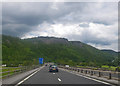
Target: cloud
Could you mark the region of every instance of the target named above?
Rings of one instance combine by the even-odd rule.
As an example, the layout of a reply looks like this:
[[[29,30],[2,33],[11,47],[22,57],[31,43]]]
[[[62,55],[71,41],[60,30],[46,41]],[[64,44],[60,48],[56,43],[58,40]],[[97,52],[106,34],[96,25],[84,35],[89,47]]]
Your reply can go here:
[[[54,24],[50,25],[52,24],[43,23],[42,25],[37,27],[37,31],[33,31],[29,33],[28,33],[21,38],[28,38],[28,37],[30,38],[36,36],[49,36],[64,37],[69,39],[69,41],[77,41],[75,40],[81,41],[85,43],[90,44],[97,47],[98,48],[102,49],[103,48],[107,48],[105,47],[109,46],[108,49],[111,49],[111,47],[117,51],[117,45],[116,47],[118,40],[118,34],[117,23],[116,23],[113,25],[95,24],[97,23],[88,23],[87,27],[80,26],[78,22],[78,24],[65,24],[67,25],[61,24]],[[104,45],[103,46],[103,47],[100,46]],[[41,28],[43,29],[38,29]],[[114,45],[115,43],[115,47]],[[35,34],[37,35],[34,35]]]
[[[53,3],[51,2],[47,3],[43,2],[37,3],[27,3],[23,2],[25,3],[3,3],[3,24],[9,23],[15,23],[31,25],[37,25],[43,23],[45,21],[46,21],[50,23],[56,22],[55,21],[60,23],[67,22],[71,23],[80,22],[94,22],[99,23],[110,24],[115,23],[113,22],[117,20],[116,14],[117,16],[117,3],[112,2],[112,3],[93,3],[92,2],[88,3],[81,2],[77,3],[71,2],[73,3],[68,2],[64,3],[59,2]],[[108,15],[109,13],[109,17]],[[112,12],[113,11],[115,12]]]
[[[76,2],[36,2],[38,3],[34,2],[25,3],[27,2],[21,3],[13,3],[5,2],[7,3],[3,3],[2,12],[3,21],[2,19],[3,30],[3,34],[4,34],[21,37],[22,38],[28,38],[38,36],[47,36],[64,37],[69,39],[67,40],[74,40],[81,41],[88,44],[94,45],[99,48],[102,48],[102,45],[104,48],[109,47],[115,50],[116,50],[116,44],[118,39],[118,30],[117,26],[118,16],[118,3],[116,2]]]

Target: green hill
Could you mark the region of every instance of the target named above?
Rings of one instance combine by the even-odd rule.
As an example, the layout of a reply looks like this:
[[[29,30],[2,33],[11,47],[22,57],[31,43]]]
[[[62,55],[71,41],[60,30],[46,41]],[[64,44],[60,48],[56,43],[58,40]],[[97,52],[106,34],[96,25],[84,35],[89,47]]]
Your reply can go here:
[[[106,50],[108,49],[104,50],[106,49],[102,50],[100,51],[102,51],[112,55],[112,56],[116,56],[117,57],[118,56],[118,52],[116,52],[112,50]]]
[[[104,65],[112,65],[112,60],[116,57],[108,53],[104,52],[91,46],[78,41],[68,41],[68,40],[64,38],[46,37],[40,37],[25,39],[20,39],[16,37],[14,37],[3,35],[2,46],[2,56],[3,64],[7,64],[9,66],[27,65],[37,64],[39,63],[38,60],[39,57],[43,57],[45,62],[54,62],[60,64],[67,64],[75,66],[76,65],[97,66]]]

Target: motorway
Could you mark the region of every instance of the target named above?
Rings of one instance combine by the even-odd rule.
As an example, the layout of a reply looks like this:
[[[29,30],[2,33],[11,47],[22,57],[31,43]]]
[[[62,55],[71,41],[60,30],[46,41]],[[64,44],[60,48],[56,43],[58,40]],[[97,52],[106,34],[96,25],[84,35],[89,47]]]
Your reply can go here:
[[[106,86],[111,86],[105,83],[98,82],[96,79],[96,81],[91,79],[76,75],[66,71],[59,69],[59,72],[57,73],[51,73],[48,71],[49,69],[48,65],[47,67],[43,67],[42,69],[38,71],[33,74],[32,74],[18,83],[18,85],[33,84],[74,84],[81,85],[79,84],[83,85],[83,84],[95,86],[97,85],[100,86],[100,85],[103,86],[103,85]]]

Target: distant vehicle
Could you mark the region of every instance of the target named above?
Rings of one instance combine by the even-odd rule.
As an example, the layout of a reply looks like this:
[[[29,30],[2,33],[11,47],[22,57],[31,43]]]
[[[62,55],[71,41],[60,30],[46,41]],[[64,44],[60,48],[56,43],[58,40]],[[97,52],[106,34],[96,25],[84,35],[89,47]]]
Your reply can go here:
[[[69,65],[65,65],[65,67],[69,67]]]
[[[58,72],[58,69],[56,65],[51,65],[53,66],[49,67],[49,72]]]
[[[47,64],[44,65],[47,66]]]

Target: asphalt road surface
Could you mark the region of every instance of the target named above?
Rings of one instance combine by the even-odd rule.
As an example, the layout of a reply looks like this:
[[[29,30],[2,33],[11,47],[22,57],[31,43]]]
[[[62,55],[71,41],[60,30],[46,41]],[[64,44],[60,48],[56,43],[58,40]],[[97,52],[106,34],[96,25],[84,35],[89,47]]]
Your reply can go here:
[[[111,86],[104,83],[98,82],[97,81],[86,78],[73,74],[59,69],[59,71],[60,72],[56,73],[51,72],[51,73],[48,71],[49,69],[48,65],[47,67],[45,67],[40,70],[32,75],[26,79],[25,79],[18,83],[21,85],[28,84],[89,84],[97,86],[95,85],[101,85],[101,86],[105,85],[106,86]]]

